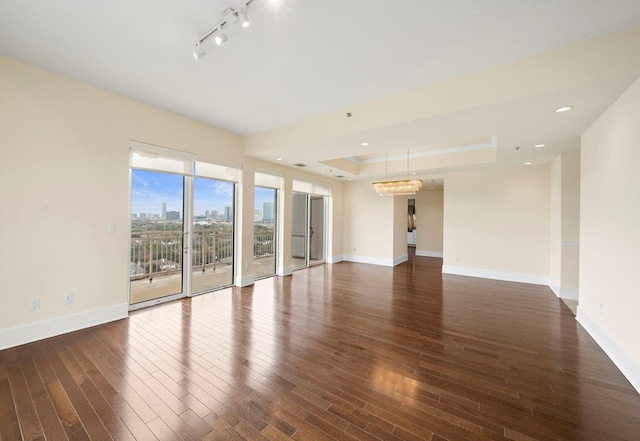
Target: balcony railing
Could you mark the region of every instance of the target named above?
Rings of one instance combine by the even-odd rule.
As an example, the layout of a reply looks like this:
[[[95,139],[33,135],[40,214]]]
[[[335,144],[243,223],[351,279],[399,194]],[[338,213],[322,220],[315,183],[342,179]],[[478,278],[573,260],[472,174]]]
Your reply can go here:
[[[156,276],[173,274],[182,270],[184,250],[183,245],[183,234],[149,233],[132,238],[131,245],[130,276],[131,280],[143,279],[147,278],[151,280]],[[233,260],[233,235],[229,232],[194,232],[191,243],[192,269],[204,271],[209,268],[215,270],[217,265],[231,265]],[[254,233],[254,258],[260,258],[274,255],[274,231],[262,231]]]

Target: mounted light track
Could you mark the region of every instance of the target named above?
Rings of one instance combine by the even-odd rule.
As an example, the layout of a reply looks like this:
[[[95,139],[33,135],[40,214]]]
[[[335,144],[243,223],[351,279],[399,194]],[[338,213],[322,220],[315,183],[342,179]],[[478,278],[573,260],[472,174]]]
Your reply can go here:
[[[226,9],[223,13],[223,17],[214,26],[195,42],[195,49],[193,54],[196,59],[199,59],[206,55],[206,51],[202,45],[212,36],[216,45],[221,46],[228,40],[228,35],[222,30],[230,23],[240,23],[241,27],[245,28],[251,25],[248,16],[248,6],[255,0],[246,0],[233,10],[232,8]]]

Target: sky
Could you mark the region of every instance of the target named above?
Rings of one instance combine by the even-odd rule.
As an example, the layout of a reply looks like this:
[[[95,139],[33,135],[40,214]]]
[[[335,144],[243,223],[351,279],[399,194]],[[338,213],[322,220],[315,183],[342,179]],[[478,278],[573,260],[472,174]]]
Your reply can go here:
[[[180,211],[182,219],[183,203],[183,176],[167,173],[132,169],[132,213],[138,214],[143,213],[162,214],[162,204],[166,202],[168,211]],[[231,182],[195,177],[194,182],[194,216],[205,215],[206,211],[217,211],[224,214],[224,207],[233,205],[233,198],[234,184]],[[275,190],[260,187],[256,187],[254,208],[262,210],[264,201],[273,201]]]

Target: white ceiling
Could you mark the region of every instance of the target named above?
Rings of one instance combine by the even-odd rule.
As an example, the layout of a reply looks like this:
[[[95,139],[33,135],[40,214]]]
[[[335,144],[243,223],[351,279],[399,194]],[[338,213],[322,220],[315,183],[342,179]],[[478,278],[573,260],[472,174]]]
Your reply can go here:
[[[1,0],[0,5],[0,53],[249,137],[246,153],[257,158],[289,165],[299,161],[309,164],[308,170],[358,179],[381,175],[379,167],[339,168],[343,158],[366,154],[383,157],[387,149],[433,150],[439,145],[459,146],[469,140],[495,137],[492,162],[504,165],[519,164],[524,160],[547,161],[560,152],[578,149],[579,135],[640,73],[637,32],[614,40],[616,54],[636,58],[627,64],[613,59],[611,68],[584,76],[574,85],[564,74],[574,56],[588,61],[585,51],[602,51],[602,45],[582,43],[640,25],[640,0],[613,0],[254,0],[249,9],[252,25],[247,29],[228,27],[229,42],[220,48],[207,44],[208,55],[196,61],[192,56],[193,42],[222,18],[222,10],[239,5],[240,0],[121,0],[99,1],[73,0]],[[452,87],[457,82],[493,92],[482,99],[469,92],[468,100]],[[447,166],[420,165],[417,172],[426,173],[474,165],[456,161]],[[561,120],[545,110],[566,102],[577,108]],[[349,128],[326,122],[353,110]],[[525,65],[546,79],[542,88],[526,76]],[[442,104],[436,109],[412,100],[412,96]],[[548,146],[534,151],[532,145],[543,142]],[[562,71],[548,73],[549,66]]]

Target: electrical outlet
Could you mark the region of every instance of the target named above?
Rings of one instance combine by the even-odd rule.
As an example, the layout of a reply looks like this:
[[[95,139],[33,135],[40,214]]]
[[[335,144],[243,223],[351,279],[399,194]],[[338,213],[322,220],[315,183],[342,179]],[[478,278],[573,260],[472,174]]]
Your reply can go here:
[[[68,305],[73,303],[73,294],[71,293],[69,293],[64,296],[64,302],[63,300],[64,305]]]
[[[40,309],[40,299],[32,299],[30,303],[30,310],[32,311],[36,311]]]

